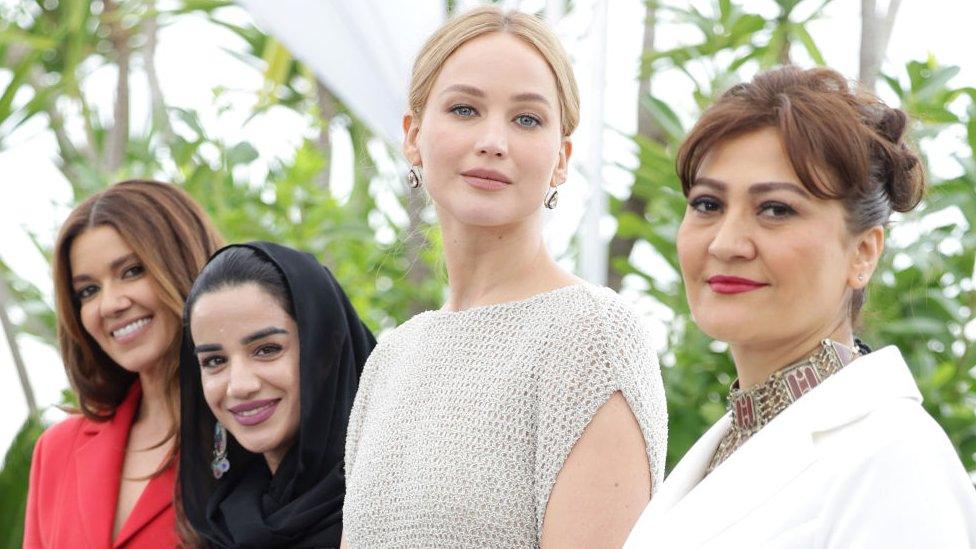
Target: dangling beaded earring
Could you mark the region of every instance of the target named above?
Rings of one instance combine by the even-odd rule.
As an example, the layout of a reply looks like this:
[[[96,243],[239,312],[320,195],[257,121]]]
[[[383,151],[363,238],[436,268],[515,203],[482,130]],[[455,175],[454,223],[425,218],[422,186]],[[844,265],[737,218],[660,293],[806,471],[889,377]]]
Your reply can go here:
[[[406,177],[408,186],[412,189],[416,189],[422,186],[424,178],[422,167],[419,165],[415,165],[410,168]]]
[[[227,456],[227,434],[225,429],[219,421],[215,423],[214,434],[214,443],[213,452],[214,458],[211,464],[212,473],[215,479],[220,479],[229,469],[230,465]]]
[[[558,200],[558,190],[555,188],[550,188],[545,199],[544,204],[547,209],[553,209],[557,206]]]

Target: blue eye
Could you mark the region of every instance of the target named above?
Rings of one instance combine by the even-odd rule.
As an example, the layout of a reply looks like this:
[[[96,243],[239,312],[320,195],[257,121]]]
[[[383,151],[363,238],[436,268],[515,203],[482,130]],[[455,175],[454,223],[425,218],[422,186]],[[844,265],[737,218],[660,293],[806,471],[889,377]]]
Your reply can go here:
[[[478,113],[474,108],[467,105],[456,105],[450,108],[450,112],[451,112],[463,118],[469,118],[476,115]]]
[[[784,203],[771,201],[769,202],[764,202],[760,207],[760,215],[772,218],[785,218],[790,217],[796,214],[796,210]]]
[[[536,127],[541,125],[541,121],[536,117],[532,115],[523,114],[516,117],[515,122],[521,126],[528,128]]]
[[[708,214],[720,211],[722,206],[722,204],[715,198],[708,196],[702,196],[694,199],[689,202],[689,205],[692,209],[701,214]]]

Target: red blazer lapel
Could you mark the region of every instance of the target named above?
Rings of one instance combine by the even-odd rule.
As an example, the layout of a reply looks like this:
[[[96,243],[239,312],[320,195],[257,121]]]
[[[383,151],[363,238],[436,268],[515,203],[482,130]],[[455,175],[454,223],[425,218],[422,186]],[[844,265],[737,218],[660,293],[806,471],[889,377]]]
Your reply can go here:
[[[90,438],[75,451],[75,463],[78,492],[79,516],[91,545],[98,547],[112,546],[111,537],[115,511],[117,507],[121,473],[127,440],[134,415],[141,398],[141,388],[137,380],[133,385],[125,399],[117,409],[114,417],[106,422],[92,424],[84,431]]]
[[[114,542],[114,547],[121,547],[143,528],[171,506],[173,501],[175,481],[175,465],[171,464],[165,471],[158,476],[151,479],[144,489],[131,513],[122,527]]]

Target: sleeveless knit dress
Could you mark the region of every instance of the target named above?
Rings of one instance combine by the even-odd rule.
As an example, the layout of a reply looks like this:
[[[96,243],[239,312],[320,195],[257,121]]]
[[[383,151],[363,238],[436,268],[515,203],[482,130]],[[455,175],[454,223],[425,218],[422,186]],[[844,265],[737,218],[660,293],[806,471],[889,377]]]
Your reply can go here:
[[[375,548],[394,547],[538,547],[549,493],[568,454],[598,409],[616,392],[621,391],[640,426],[646,444],[648,465],[655,488],[663,479],[667,432],[666,404],[658,362],[650,346],[650,336],[637,314],[613,290],[577,283],[523,300],[454,312],[430,311],[417,315],[382,338],[366,363],[349,422],[346,449],[347,490],[344,507],[344,532],[351,547]]]

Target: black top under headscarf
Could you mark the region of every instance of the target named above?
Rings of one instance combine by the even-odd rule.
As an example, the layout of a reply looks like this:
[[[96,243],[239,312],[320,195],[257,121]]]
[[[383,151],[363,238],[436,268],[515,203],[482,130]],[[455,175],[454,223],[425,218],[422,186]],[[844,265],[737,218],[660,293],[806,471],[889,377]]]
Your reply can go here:
[[[181,438],[179,489],[185,516],[199,537],[212,547],[339,547],[342,525],[342,507],[345,493],[344,458],[346,428],[364,363],[375,344],[375,339],[359,318],[333,275],[311,255],[271,243],[258,242],[239,245],[252,249],[272,262],[282,273],[292,300],[299,337],[300,361],[300,420],[297,438],[272,477],[264,457],[244,450],[228,432],[228,458],[231,469],[219,480],[213,479],[211,468],[215,419],[205,401],[201,384],[200,370],[189,329],[184,332],[180,369],[181,399]],[[214,257],[233,246],[216,251]]]

